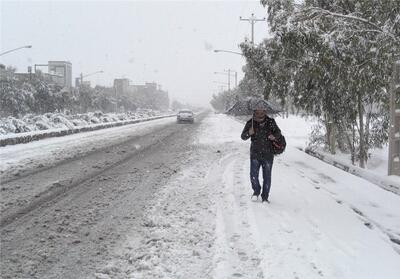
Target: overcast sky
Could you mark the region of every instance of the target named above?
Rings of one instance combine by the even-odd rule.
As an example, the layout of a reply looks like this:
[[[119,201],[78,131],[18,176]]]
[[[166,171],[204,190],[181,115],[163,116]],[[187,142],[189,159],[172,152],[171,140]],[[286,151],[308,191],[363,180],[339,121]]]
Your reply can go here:
[[[111,86],[114,78],[129,78],[132,84],[142,84],[146,82],[156,82],[169,92],[170,99],[197,104],[208,105],[212,95],[216,92],[219,85],[213,81],[227,82],[225,75],[215,75],[214,72],[230,68],[239,72],[239,79],[244,75],[241,70],[245,60],[239,55],[223,53],[213,53],[214,48],[239,51],[238,45],[246,36],[250,37],[251,27],[248,22],[239,21],[239,16],[248,18],[253,12],[258,18],[266,17],[266,11],[257,1],[99,1],[1,1],[1,36],[0,49],[4,51],[28,44],[32,45],[32,49],[24,49],[2,56],[0,63],[17,67],[18,72],[26,72],[29,65],[45,63],[50,60],[66,60],[72,63],[73,77],[103,69],[103,73],[88,78],[93,84]],[[258,22],[255,26],[255,38],[256,42],[267,36],[267,22]]]

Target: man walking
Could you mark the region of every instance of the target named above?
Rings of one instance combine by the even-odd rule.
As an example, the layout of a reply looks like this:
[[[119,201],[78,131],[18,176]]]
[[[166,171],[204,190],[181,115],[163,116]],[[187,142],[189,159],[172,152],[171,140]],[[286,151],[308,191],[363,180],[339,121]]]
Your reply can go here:
[[[247,121],[240,138],[244,140],[251,138],[250,157],[250,178],[253,190],[253,197],[257,198],[261,194],[262,202],[268,202],[269,195],[271,184],[271,175],[274,156],[272,145],[272,141],[280,137],[281,132],[274,119],[267,116],[265,109],[256,109],[253,114],[253,118]],[[262,167],[263,179],[263,185],[261,190],[259,179],[259,173],[260,167]]]

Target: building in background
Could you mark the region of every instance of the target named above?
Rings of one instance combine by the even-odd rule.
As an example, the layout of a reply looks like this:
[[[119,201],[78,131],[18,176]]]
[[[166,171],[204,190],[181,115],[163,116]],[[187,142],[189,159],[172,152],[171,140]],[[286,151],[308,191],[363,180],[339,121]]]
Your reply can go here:
[[[169,101],[168,92],[161,90],[161,86],[154,82],[146,82],[145,84],[135,85],[131,85],[129,79],[125,78],[120,78],[118,79],[114,79],[113,89],[115,98],[118,100],[124,99],[126,102],[130,102],[136,106],[142,108],[149,108],[159,110],[168,110],[169,106]],[[123,104],[120,105],[123,106]]]
[[[34,73],[31,66],[28,67],[28,71],[26,72],[15,72],[11,74],[18,80],[24,82],[31,83],[33,79],[38,78],[42,79],[48,83],[51,84],[55,84],[69,89],[71,87],[65,86],[64,76],[63,76],[59,73],[46,73],[41,71],[38,67],[48,67],[48,64],[35,64],[35,69]]]
[[[72,65],[70,62],[66,61],[48,61],[48,73],[54,76],[54,80],[58,85],[69,88],[72,87]]]
[[[116,94],[120,95],[124,95],[128,93],[129,83],[129,79],[123,78],[121,79],[114,79],[114,87]]]
[[[133,85],[129,86],[129,92],[134,98],[139,107],[148,108],[159,110],[167,110],[169,107],[169,99],[168,92],[161,89],[161,86],[154,82],[147,82],[143,85]]]

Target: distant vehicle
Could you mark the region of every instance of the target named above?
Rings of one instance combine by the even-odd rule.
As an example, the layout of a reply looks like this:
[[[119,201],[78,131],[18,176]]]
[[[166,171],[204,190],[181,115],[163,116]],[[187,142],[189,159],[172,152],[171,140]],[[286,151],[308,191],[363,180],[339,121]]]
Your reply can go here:
[[[190,110],[184,109],[186,110],[180,110],[177,115],[177,121],[178,123],[185,122],[194,123],[194,113]]]

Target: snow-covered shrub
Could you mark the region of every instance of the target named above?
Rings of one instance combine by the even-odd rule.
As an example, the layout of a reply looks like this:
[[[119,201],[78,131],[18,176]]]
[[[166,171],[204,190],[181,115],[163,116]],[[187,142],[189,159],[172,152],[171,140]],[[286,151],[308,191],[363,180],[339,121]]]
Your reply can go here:
[[[93,117],[94,116],[98,118],[102,118],[100,117],[104,116],[104,113],[100,111],[97,111],[93,113]]]
[[[101,123],[101,121],[95,116],[93,115],[92,114],[89,118],[90,123],[95,124]]]
[[[7,131],[1,127],[0,128],[0,135],[6,135],[7,133]]]
[[[325,134],[325,129],[323,124],[319,121],[317,124],[312,127],[312,131],[310,135],[308,146],[309,149],[314,150],[320,148],[326,149],[327,147],[327,142]]]
[[[22,120],[11,117],[10,117],[6,120],[8,120],[10,125],[9,126],[9,127],[14,130],[11,132],[15,133],[18,133],[29,132],[33,130],[32,128],[23,121]]]
[[[127,119],[126,114],[118,114],[118,118],[121,122],[122,121]]]
[[[65,117],[60,114],[56,114],[51,117],[51,122],[54,123],[54,127],[61,128],[67,128],[71,129],[74,128],[74,124],[71,122]]]
[[[35,119],[35,115],[31,114],[26,114],[26,116],[25,114],[21,120],[28,124],[33,125],[35,124],[34,117]]]
[[[42,115],[48,119],[51,119],[53,115],[52,113],[46,113]]]
[[[61,113],[46,113],[42,115],[27,114],[21,120],[13,117],[3,118],[0,119],[0,135],[34,131],[56,129],[73,129],[77,127],[82,127],[94,124],[106,123],[131,120],[139,118],[145,118],[149,117],[149,111],[154,115],[160,114],[157,112],[153,112],[148,110],[144,110],[138,113],[134,112],[120,113],[116,114],[114,113],[92,112],[82,114],[68,115]]]
[[[6,134],[11,133],[15,133],[15,127],[12,122],[9,118],[3,118],[0,123],[0,128],[5,131]]]
[[[35,121],[35,125],[38,130],[47,130],[52,128],[50,124],[47,122],[40,120],[36,122]]]
[[[110,114],[109,115],[109,116],[113,123],[114,122],[119,121],[119,119],[117,115],[113,113],[112,113]]]
[[[85,126],[88,125],[88,122],[84,120],[79,118],[74,118],[76,119],[71,119],[72,124],[77,127]]]

